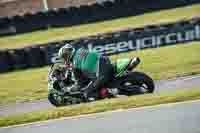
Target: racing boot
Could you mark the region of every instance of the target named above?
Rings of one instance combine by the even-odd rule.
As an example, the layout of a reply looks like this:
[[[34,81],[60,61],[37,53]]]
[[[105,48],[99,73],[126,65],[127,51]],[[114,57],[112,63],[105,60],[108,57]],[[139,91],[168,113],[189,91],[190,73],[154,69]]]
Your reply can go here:
[[[96,96],[92,93],[95,89],[96,91],[96,89],[92,81],[87,85],[87,86],[81,89],[81,92],[85,101],[87,102],[91,102],[96,100]]]

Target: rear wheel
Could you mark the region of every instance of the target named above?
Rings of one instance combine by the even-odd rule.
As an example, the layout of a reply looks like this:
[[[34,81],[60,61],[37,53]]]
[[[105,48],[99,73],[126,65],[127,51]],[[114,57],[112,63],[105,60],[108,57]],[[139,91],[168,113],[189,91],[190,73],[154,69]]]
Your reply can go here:
[[[123,78],[121,84],[120,82],[120,86],[121,90],[123,90],[128,94],[126,95],[140,94],[149,93],[153,93],[155,88],[154,82],[153,82],[152,78],[145,74],[146,73],[138,72],[131,72],[127,74],[125,78]]]

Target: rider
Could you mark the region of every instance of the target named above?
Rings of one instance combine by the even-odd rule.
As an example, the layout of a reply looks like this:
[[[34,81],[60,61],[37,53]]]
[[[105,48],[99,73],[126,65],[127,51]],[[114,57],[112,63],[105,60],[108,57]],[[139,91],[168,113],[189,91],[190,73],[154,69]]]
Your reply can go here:
[[[59,58],[64,59],[66,65],[71,65],[76,82],[76,83],[71,89],[71,91],[75,91],[80,90],[86,100],[94,100],[95,96],[91,96],[92,92],[102,87],[112,78],[113,72],[113,68],[110,59],[107,57],[99,54],[93,51],[88,51],[87,49],[83,48],[75,49],[72,45],[68,44],[67,44],[62,47],[59,50],[58,54]],[[84,88],[82,82],[85,80],[89,80],[90,81]]]

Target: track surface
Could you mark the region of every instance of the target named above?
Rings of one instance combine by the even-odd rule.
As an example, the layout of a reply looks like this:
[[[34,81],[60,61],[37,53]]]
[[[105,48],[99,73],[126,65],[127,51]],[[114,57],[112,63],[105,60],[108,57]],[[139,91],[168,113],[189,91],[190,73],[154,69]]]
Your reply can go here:
[[[167,80],[156,81],[156,86],[155,93],[165,92],[174,91],[180,89],[178,90],[185,88],[183,89],[188,89],[198,87],[200,87],[200,75],[195,75],[197,76],[189,76],[175,79]],[[36,101],[24,103],[19,103],[11,105],[5,106],[0,106],[0,116],[5,116],[13,114],[27,112],[43,110],[47,110],[51,108],[55,108],[45,99],[43,100]]]
[[[0,133],[57,133],[55,132],[64,133],[112,133],[158,133],[162,132],[163,133],[200,133],[200,126],[199,128],[200,121],[200,101],[196,101],[194,102],[189,102],[177,104],[169,104],[165,105],[134,109],[126,110],[117,112],[97,114],[85,117],[74,118],[59,120],[51,121],[42,123],[32,124],[24,126],[5,128],[0,128]]]

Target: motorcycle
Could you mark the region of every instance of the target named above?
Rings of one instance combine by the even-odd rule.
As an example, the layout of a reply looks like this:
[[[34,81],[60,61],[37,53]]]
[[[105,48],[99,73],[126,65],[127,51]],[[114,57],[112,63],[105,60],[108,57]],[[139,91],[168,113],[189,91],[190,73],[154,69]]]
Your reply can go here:
[[[113,64],[114,77],[113,78],[109,83],[100,89],[93,92],[94,97],[95,95],[95,100],[98,100],[107,98],[111,98],[125,95],[126,96],[130,96],[138,94],[153,93],[155,88],[155,86],[154,82],[151,77],[146,74],[142,72],[134,71],[134,70],[138,65],[140,63],[140,59],[137,57],[133,58],[129,58],[119,59],[115,62]],[[57,72],[60,72],[60,74],[65,75],[63,79],[58,82],[58,80],[49,80],[48,87],[49,85],[48,98],[49,102],[53,105],[58,107],[59,106],[63,106],[82,103],[86,102],[83,97],[81,92],[80,91],[72,92],[63,92],[58,89],[59,88],[72,86],[75,82],[74,82],[71,69],[66,69],[66,68]],[[49,75],[51,74],[54,64],[50,69]],[[87,82],[86,85],[88,84]]]

